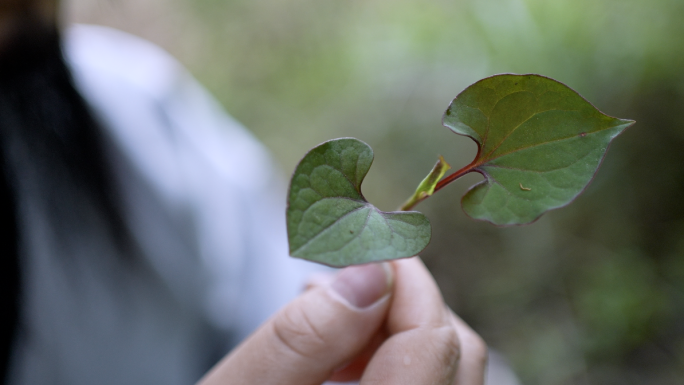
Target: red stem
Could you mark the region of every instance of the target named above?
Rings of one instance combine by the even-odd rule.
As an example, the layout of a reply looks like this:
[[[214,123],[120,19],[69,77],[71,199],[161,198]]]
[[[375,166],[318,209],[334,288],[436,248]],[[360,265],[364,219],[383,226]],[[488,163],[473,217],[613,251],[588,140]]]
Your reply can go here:
[[[438,191],[450,183],[454,181],[464,175],[472,171],[477,167],[485,161],[483,160],[477,161],[480,157],[482,151],[482,147],[477,140],[473,138],[478,144],[477,154],[472,162],[464,167],[453,173],[449,175],[445,178],[438,182],[435,188],[433,193]]]
[[[450,183],[464,175],[470,172],[474,171],[475,168],[481,164],[474,162],[470,164],[449,175],[445,178],[438,182],[434,190],[433,194]],[[404,206],[399,210],[404,211],[409,211],[419,203],[428,198],[427,195],[415,201],[410,205],[408,206]]]
[[[479,164],[474,162],[470,164],[449,175],[437,183],[435,187],[434,192],[438,191],[450,183],[461,177],[466,174],[474,170]]]
[[[485,160],[481,160],[478,162],[482,149],[480,145],[478,145],[478,150],[476,155],[473,161],[469,164],[444,178],[436,184],[433,194],[452,182],[466,174],[470,172],[475,171],[475,168],[482,164]],[[415,201],[411,205],[400,208],[401,211],[409,211],[419,203],[428,198],[430,196],[425,196],[420,199]]]

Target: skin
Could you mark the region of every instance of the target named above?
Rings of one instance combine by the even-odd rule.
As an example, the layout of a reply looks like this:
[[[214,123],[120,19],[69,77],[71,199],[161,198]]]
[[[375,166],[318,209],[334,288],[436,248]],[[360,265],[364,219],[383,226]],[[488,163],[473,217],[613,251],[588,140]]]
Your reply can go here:
[[[478,335],[447,307],[433,278],[418,257],[385,263],[345,268],[331,281],[320,281],[312,285],[299,297],[286,306],[214,367],[198,384],[203,385],[234,384],[320,384],[326,380],[345,381],[359,381],[363,385],[387,384],[436,385],[483,385],[487,353],[486,345]],[[22,30],[52,28],[57,25],[58,0],[1,0],[0,5],[0,53],[16,33]]]
[[[342,381],[359,381],[363,385],[397,384],[428,385],[483,385],[487,348],[481,338],[446,306],[435,282],[418,257],[387,263],[391,283],[382,290],[368,289],[369,283],[383,280],[384,270],[374,265],[344,269],[332,283],[316,284],[284,308],[219,363],[200,381],[199,385],[250,384],[315,385],[327,380]],[[344,289],[340,295],[338,281],[344,274],[365,275],[366,280],[357,280],[351,283],[360,291],[375,290],[376,300],[364,307],[357,307],[344,297]],[[374,267],[376,271],[375,276],[365,271]]]

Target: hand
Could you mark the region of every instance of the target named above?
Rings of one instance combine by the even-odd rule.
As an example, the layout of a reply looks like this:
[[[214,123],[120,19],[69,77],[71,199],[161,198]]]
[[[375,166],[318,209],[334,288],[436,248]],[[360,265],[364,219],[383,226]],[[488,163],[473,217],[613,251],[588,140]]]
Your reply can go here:
[[[341,271],[331,283],[312,287],[280,311],[220,362],[200,381],[199,385],[240,384],[318,385],[327,380],[342,381],[360,380],[361,385],[380,384],[396,384],[483,385],[486,359],[486,346],[479,336],[446,307],[436,284],[418,257],[386,263],[350,267]]]

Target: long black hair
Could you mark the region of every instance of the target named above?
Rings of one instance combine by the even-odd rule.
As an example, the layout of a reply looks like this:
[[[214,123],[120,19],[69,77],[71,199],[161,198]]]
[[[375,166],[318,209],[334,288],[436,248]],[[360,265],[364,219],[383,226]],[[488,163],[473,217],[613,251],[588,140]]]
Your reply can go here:
[[[83,99],[76,90],[62,53],[58,29],[53,25],[46,25],[28,16],[0,46],[0,308],[2,312],[2,324],[0,332],[0,381],[6,378],[14,338],[21,326],[22,264],[19,207],[21,200],[18,187],[24,170],[16,161],[18,151],[21,158],[30,162],[38,172],[41,187],[54,227],[69,231],[69,226],[64,227],[63,218],[78,222],[78,213],[63,213],[73,206],[69,201],[86,196],[106,219],[113,237],[122,245],[126,239],[126,230],[118,208],[118,202],[104,154],[102,133]],[[66,185],[70,188],[52,188]]]

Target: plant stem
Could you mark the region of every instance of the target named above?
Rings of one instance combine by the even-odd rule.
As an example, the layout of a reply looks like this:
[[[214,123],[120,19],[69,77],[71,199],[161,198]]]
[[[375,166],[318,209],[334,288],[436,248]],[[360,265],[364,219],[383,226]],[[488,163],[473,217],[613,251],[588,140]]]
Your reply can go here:
[[[450,183],[461,177],[466,174],[472,172],[479,164],[474,162],[470,164],[449,175],[443,179],[439,182],[437,184],[435,188],[435,193],[441,189]]]
[[[420,202],[430,196],[428,195],[423,195],[419,197],[418,197],[414,195],[401,206],[398,210],[399,211],[409,211],[416,205]]]
[[[466,174],[473,171],[479,164],[473,162],[449,175],[443,179],[438,182],[434,189],[433,194],[452,182]],[[399,211],[409,211],[419,203],[431,196],[432,194],[428,195],[424,195],[410,199],[399,208]]]

